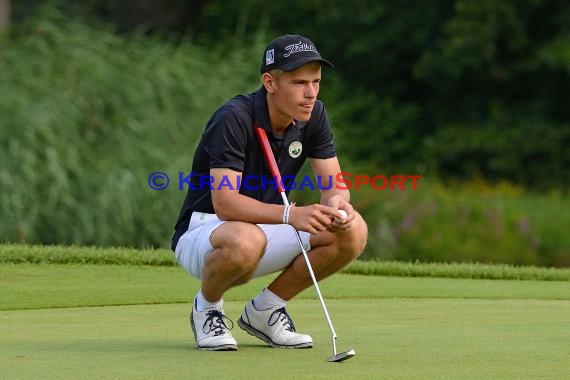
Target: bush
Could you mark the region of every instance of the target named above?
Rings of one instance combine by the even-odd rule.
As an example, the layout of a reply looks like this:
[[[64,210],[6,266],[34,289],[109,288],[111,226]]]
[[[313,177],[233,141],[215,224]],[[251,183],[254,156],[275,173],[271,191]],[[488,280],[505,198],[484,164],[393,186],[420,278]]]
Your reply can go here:
[[[434,183],[426,178],[421,178],[416,191],[375,191],[370,188],[353,192],[354,204],[363,214],[369,225],[369,245],[362,257],[368,259],[440,262],[468,262],[499,263],[519,265],[570,266],[570,239],[563,231],[565,226],[570,225],[570,211],[567,206],[569,197],[554,193],[547,197],[525,192],[520,187],[505,183],[493,185],[480,181],[459,185],[443,185]]]

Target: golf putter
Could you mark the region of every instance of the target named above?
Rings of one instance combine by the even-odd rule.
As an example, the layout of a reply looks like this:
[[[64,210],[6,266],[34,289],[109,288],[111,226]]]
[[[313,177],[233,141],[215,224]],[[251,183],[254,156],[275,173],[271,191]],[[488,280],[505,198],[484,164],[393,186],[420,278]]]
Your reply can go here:
[[[333,354],[327,358],[327,361],[332,362],[341,362],[355,356],[356,353],[354,349],[345,352],[337,353],[336,344],[337,335],[335,331],[315,276],[306,251],[304,247],[299,233],[297,229],[294,229],[296,234],[297,240],[300,247],[309,272],[330,329],[332,337]],[[281,196],[285,207],[290,205],[283,186],[281,176],[278,168],[265,131],[260,125],[255,125],[255,130],[260,143],[268,166],[272,175],[277,183],[276,186]]]

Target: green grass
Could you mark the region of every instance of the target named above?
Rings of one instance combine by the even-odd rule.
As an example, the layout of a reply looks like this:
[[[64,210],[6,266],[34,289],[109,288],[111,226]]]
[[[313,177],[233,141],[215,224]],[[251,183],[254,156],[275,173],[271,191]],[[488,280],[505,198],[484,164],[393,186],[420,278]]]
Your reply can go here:
[[[531,300],[385,299],[345,299],[328,302],[339,336],[339,350],[355,348],[358,356],[342,364],[325,363],[324,359],[331,351],[328,331],[317,302],[306,300],[291,302],[289,309],[299,329],[313,335],[316,344],[312,350],[277,350],[266,347],[237,328],[233,332],[240,345],[238,352],[220,353],[200,352],[194,349],[192,336],[187,322],[188,306],[177,304],[15,311],[1,313],[0,365],[5,378],[122,379],[190,378],[249,379],[253,378],[310,379],[497,379],[562,379],[567,375],[570,333],[567,327],[570,310],[568,302]],[[242,302],[227,302],[225,311],[235,319],[241,311]]]
[[[356,349],[358,356],[342,364],[325,363],[324,359],[331,353],[330,334],[317,300],[300,299],[290,302],[288,308],[299,330],[311,334],[316,342],[312,350],[284,350],[270,349],[237,328],[232,331],[239,343],[239,351],[227,353],[209,353],[195,350],[192,335],[188,325],[189,303],[171,304],[0,311],[0,366],[5,378],[31,379],[36,378],[86,379],[227,378],[243,379],[279,377],[285,379],[424,379],[480,379],[484,378],[517,379],[563,379],[568,370],[570,302],[538,299],[488,299],[454,298],[444,290],[468,282],[484,290],[487,280],[444,280],[449,283],[442,287],[444,298],[361,298],[356,287],[351,297],[327,298],[327,303],[337,331],[339,350]],[[226,313],[236,321],[243,307],[243,301],[226,301]],[[350,289],[355,276],[337,276],[329,282]],[[401,278],[409,290],[416,289],[420,294],[425,287],[425,282],[413,284],[413,279]]]
[[[2,244],[0,247],[0,263],[10,263],[14,264],[29,263],[68,264],[109,264],[134,265],[177,266],[172,250],[160,249],[134,249],[121,247],[113,248],[105,248],[90,246],[37,245],[19,244]]]
[[[565,270],[519,267],[495,267],[476,264],[356,263],[346,271],[321,282],[321,288],[339,338],[337,342],[339,351],[355,348],[358,356],[344,363],[328,363],[324,360],[331,352],[330,332],[312,287],[287,304],[298,330],[312,335],[316,346],[310,350],[273,350],[236,327],[232,331],[239,344],[238,352],[215,353],[196,351],[188,320],[191,302],[199,286],[197,281],[173,264],[170,251],[5,245],[0,248],[0,378],[13,379],[57,378],[62,379],[145,379],[210,378],[247,379],[256,378],[307,379],[564,379],[569,370],[570,342],[570,284]],[[267,276],[230,290],[225,297],[225,311],[235,321],[239,317],[245,301],[258,293],[273,277]],[[473,273],[493,273],[492,279],[472,279]],[[535,276],[544,271],[550,276]],[[379,276],[384,270],[391,276]],[[527,280],[513,280],[516,276]]]
[[[434,277],[488,279],[544,280],[563,281],[570,281],[570,268],[552,268],[529,266],[496,265],[476,263],[434,263],[379,261],[356,261],[342,272],[353,274],[410,277]],[[20,244],[2,244],[0,248],[0,263],[20,264],[25,263],[70,264],[107,264],[130,265],[176,266],[172,251],[164,249],[151,249],[111,248],[68,246],[55,245],[47,246]]]
[[[0,310],[135,304],[174,303],[189,303],[200,284],[181,269],[172,267],[101,265],[3,264],[0,268]],[[416,278],[353,275],[339,274],[322,282],[322,291],[327,299],[364,298],[450,298],[570,300],[570,281],[536,281],[476,280],[422,277]],[[244,301],[253,296],[269,282],[271,275],[230,290],[226,295],[227,300]],[[299,296],[303,299],[315,299],[315,294],[311,287]]]

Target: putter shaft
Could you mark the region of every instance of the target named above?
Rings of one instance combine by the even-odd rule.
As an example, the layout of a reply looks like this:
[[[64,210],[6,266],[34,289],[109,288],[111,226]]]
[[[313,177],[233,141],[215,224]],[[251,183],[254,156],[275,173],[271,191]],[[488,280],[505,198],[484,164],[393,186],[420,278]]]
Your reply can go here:
[[[309,272],[311,277],[324,313],[328,324],[332,334],[333,355],[337,355],[336,348],[336,343],[337,335],[335,331],[327,308],[323,298],[315,275],[309,260],[308,255],[304,247],[299,233],[297,229],[294,228],[297,239],[299,245],[301,249]],[[290,204],[286,195],[284,191],[280,192],[283,202],[285,206],[289,206]]]
[[[304,247],[298,230],[294,228],[299,246],[301,250],[321,305],[323,310],[332,335],[333,355],[327,359],[328,361],[339,362],[350,358],[355,355],[354,349],[337,355],[336,342],[337,336],[323,298],[315,275],[307,253]],[[274,156],[265,131],[262,126],[255,124],[254,128],[262,149],[267,164],[272,175],[276,181],[276,186],[282,198],[283,202],[286,207],[290,206],[282,181],[281,175]]]

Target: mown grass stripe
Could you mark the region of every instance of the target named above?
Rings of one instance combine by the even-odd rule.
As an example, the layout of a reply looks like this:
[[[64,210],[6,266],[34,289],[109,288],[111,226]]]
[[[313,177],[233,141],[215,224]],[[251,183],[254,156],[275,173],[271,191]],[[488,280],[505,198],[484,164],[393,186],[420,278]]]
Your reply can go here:
[[[561,281],[570,281],[570,268],[551,268],[528,266],[516,266],[500,264],[460,263],[443,263],[356,261],[344,269],[342,273],[377,276],[457,278],[476,279],[519,280]],[[172,250],[163,249],[104,248],[100,247],[70,246],[62,246],[56,245],[50,246],[15,244],[0,245],[0,263],[13,264],[35,263],[58,264],[135,265],[166,266],[177,266]]]
[[[191,303],[200,286],[199,282],[179,267],[118,265],[48,264],[0,264],[0,310],[98,306],[111,305],[170,303]],[[538,281],[482,280],[417,277],[368,276],[341,274],[332,276],[321,282],[321,291],[326,300],[364,298],[371,301],[386,298],[443,298],[499,300],[504,299],[570,300],[570,281]],[[273,280],[274,275],[255,279],[245,284],[231,289],[223,295],[226,301],[246,301],[257,294]],[[294,299],[311,299],[317,303],[315,288],[309,287]]]

